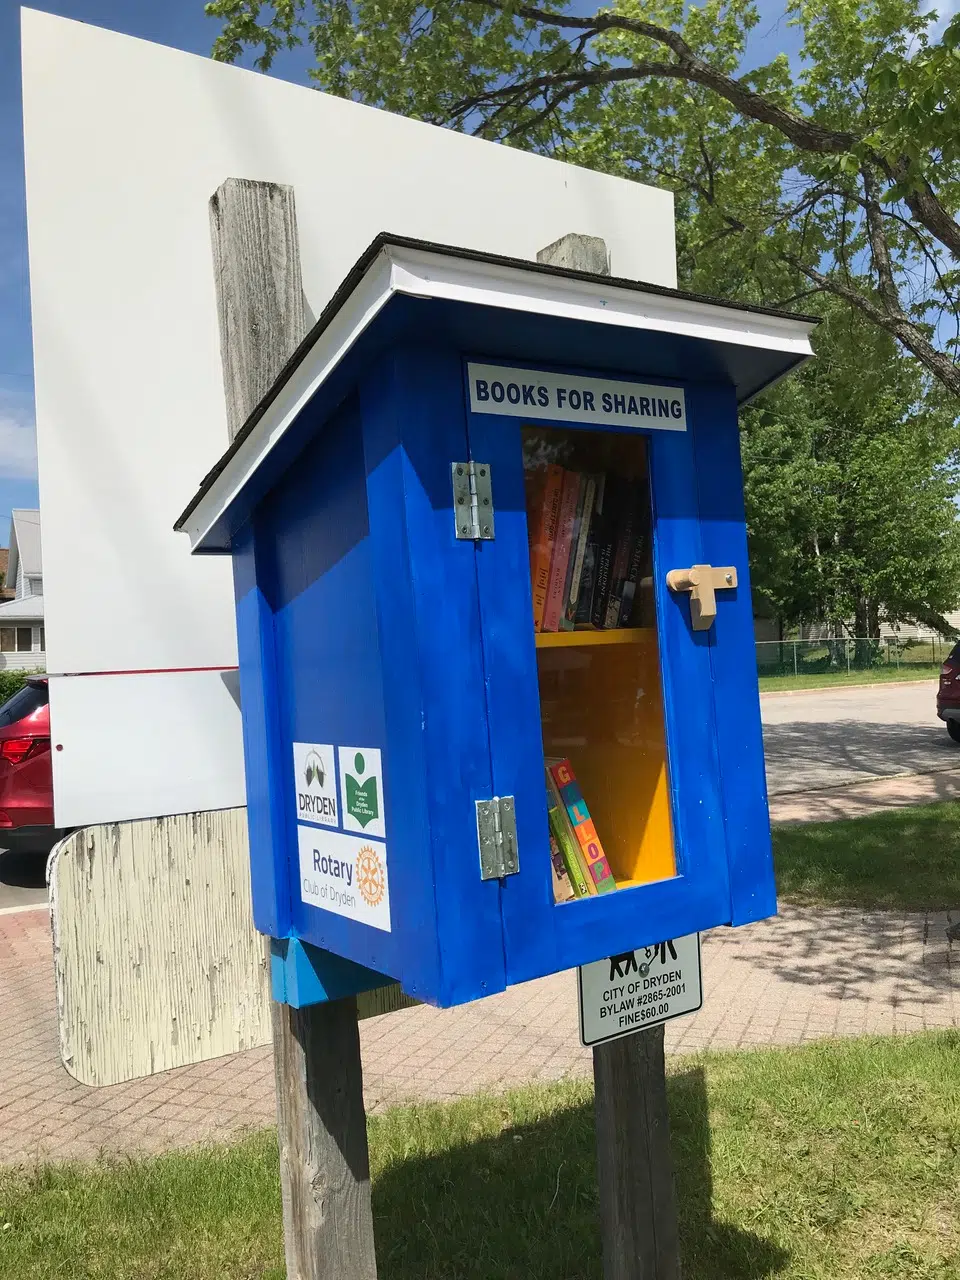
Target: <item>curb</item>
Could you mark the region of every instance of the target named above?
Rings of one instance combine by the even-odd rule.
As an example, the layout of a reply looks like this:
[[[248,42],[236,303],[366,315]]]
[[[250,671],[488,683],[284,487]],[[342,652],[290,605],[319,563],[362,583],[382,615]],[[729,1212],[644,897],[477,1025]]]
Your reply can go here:
[[[928,682],[933,685],[937,677],[929,677],[929,682],[926,677],[921,679],[881,681],[862,684],[845,684],[823,685],[807,688],[784,690],[763,690],[759,692],[760,699],[779,698],[797,696],[804,696],[831,691],[874,690],[881,688],[898,688],[910,686],[921,686]]]

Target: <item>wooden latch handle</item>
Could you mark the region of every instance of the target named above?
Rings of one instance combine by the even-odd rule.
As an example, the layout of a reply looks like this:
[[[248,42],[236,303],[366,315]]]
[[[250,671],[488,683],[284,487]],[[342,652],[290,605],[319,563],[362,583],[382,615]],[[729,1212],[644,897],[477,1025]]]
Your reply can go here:
[[[714,567],[708,564],[699,564],[687,569],[674,569],[667,572],[666,579],[668,588],[675,592],[690,592],[691,625],[695,631],[708,630],[716,619],[716,590],[737,588],[737,572],[734,566]]]

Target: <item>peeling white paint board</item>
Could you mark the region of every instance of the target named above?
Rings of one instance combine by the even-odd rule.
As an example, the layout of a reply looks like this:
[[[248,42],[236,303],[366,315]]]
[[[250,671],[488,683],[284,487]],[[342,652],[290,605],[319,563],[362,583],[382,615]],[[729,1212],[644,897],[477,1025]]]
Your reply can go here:
[[[235,810],[88,827],[65,839],[52,854],[49,869],[60,1048],[66,1070],[83,1084],[107,1086],[271,1042],[267,968],[262,937],[253,929],[244,810]]]
[[[676,283],[671,194],[414,122],[267,77],[36,11],[24,10],[22,26],[26,171],[43,541],[48,671],[77,673],[234,666],[237,660],[230,565],[223,559],[190,557],[188,538],[172,533],[172,523],[227,443],[207,201],[227,176],[291,183],[296,193],[305,295],[315,316],[376,233],[391,232],[532,259],[538,249],[572,230],[605,238],[616,273],[670,286]],[[198,806],[188,774],[173,755],[155,791],[143,786],[144,814],[216,807],[215,796]],[[90,771],[87,804],[97,821],[113,821],[107,767]],[[131,712],[114,726],[135,755],[152,730]],[[50,698],[56,716],[64,685],[54,682]],[[202,740],[209,728],[198,713],[191,732]],[[236,772],[232,803],[243,803],[240,771]],[[58,719],[65,736],[71,711],[63,703]]]
[[[115,1084],[270,1043],[272,1015],[265,941],[253,928],[245,811],[237,809],[88,827],[65,838],[50,855],[49,875],[60,1054],[67,1071],[83,1084],[97,1086]],[[360,1018],[395,1012],[415,1003],[394,983],[357,997]]]

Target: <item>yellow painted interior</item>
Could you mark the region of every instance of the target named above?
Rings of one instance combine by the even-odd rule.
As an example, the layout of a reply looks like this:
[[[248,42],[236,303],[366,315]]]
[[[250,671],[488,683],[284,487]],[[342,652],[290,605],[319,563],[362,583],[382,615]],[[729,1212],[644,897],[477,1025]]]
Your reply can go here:
[[[656,633],[651,629],[637,629],[631,644],[542,647],[537,651],[545,754],[570,759],[619,888],[627,882],[644,883],[673,876],[676,870],[666,768],[666,752]]]
[[[536,639],[544,751],[548,757],[569,757],[619,888],[669,878],[677,873],[667,777],[665,732],[652,583],[648,577],[641,585],[643,626],[605,630],[581,630],[537,634]],[[533,427],[524,429],[525,454],[536,462],[551,460],[573,468],[616,470],[647,484],[646,441],[642,436]]]
[[[576,631],[542,632],[535,636],[536,648],[584,647],[598,645],[623,644],[637,644],[647,632],[645,628],[619,628],[602,631]]]

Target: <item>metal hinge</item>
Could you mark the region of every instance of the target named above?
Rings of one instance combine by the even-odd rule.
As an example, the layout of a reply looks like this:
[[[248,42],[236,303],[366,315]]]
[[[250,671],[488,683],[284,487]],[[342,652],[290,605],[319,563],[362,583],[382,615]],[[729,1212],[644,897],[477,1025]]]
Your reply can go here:
[[[452,472],[454,509],[457,539],[486,540],[494,538],[494,513],[490,464],[469,461],[452,463]]]
[[[478,839],[480,859],[481,880],[489,880],[519,873],[519,861],[514,797],[508,796],[476,801]]]

